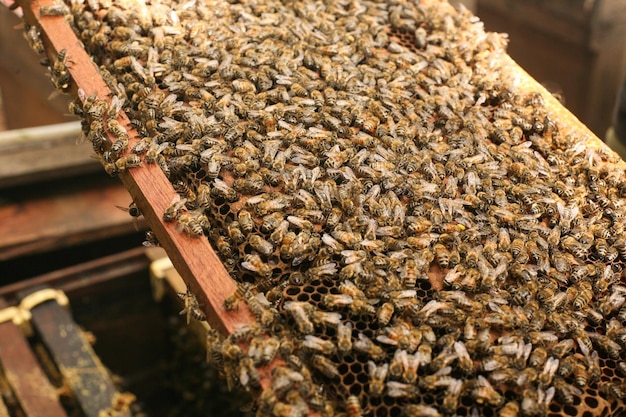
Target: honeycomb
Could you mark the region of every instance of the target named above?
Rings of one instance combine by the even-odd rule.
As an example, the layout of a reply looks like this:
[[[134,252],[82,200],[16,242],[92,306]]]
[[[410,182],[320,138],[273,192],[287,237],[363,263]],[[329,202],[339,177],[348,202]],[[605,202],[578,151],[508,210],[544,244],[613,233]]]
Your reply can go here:
[[[214,333],[208,339],[208,356],[230,385],[258,394],[257,415],[296,416],[308,413],[391,416],[624,416],[626,288],[622,283],[626,246],[624,228],[626,183],[623,163],[613,152],[585,147],[583,139],[564,133],[548,113],[541,95],[520,90],[502,68],[507,37],[485,31],[477,17],[438,1],[288,0],[117,2],[95,0],[56,6],[72,25],[115,95],[110,102],[85,95],[71,110],[83,116],[85,132],[109,173],[158,163],[180,195],[162,216],[179,224],[182,233],[208,238],[240,288],[224,303],[231,311],[245,301],[259,321],[221,341]],[[127,132],[114,118],[123,108],[142,138],[126,156]],[[72,59],[61,55],[49,68],[57,87],[68,85],[65,63]],[[271,370],[271,387],[261,390],[259,367],[277,357],[285,364]],[[102,137],[105,130],[119,138],[112,146]]]

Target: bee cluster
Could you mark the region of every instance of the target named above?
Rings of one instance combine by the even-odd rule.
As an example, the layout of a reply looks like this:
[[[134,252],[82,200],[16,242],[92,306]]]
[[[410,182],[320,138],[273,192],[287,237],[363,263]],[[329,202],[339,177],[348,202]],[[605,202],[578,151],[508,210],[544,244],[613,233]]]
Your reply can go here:
[[[128,141],[103,147],[103,139],[92,140],[111,174],[142,164],[158,163],[180,195],[164,214],[165,221],[177,221],[188,235],[207,236],[240,287],[224,304],[233,311],[244,300],[259,321],[222,341],[213,334],[208,341],[209,358],[222,372],[230,385],[258,393],[258,415],[297,416],[313,410],[323,415],[492,416],[623,415],[626,392],[626,287],[621,280],[626,251],[624,230],[626,183],[623,163],[614,153],[587,147],[581,138],[562,131],[546,110],[541,94],[520,91],[501,66],[507,40],[503,36],[485,32],[477,17],[438,1],[327,0],[165,1],[147,5],[128,1],[75,1],[67,8],[70,20],[115,96],[110,108],[96,111],[89,96],[73,107],[87,118],[86,137],[98,139],[103,128],[124,140],[125,130],[111,123],[122,107],[142,138],[124,157]],[[272,369],[271,386],[261,391],[259,367],[278,357],[283,364]]]

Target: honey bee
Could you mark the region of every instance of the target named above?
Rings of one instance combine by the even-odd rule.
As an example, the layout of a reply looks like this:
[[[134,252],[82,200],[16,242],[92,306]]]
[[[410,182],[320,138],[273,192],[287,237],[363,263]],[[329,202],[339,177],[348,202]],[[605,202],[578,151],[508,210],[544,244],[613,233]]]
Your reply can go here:
[[[428,405],[420,404],[407,404],[404,408],[402,415],[406,417],[443,417],[443,415],[434,407]],[[397,397],[401,397],[404,395],[400,395]],[[398,387],[395,387],[399,392]],[[411,397],[408,394],[407,397]]]
[[[446,269],[450,266],[450,258],[451,254],[445,246],[439,243],[434,246],[433,250],[434,250],[437,262],[441,268]]]
[[[305,403],[304,408],[298,404],[288,404],[283,402],[277,401],[272,408],[272,415],[278,417],[287,417],[300,416],[304,412],[306,412],[306,405]]]
[[[475,385],[471,393],[472,396],[479,405],[485,403],[494,407],[500,407],[504,401],[504,397],[497,391],[493,387],[483,375],[478,375]]]
[[[329,312],[318,310],[314,310],[312,319],[315,324],[321,327],[337,327],[341,325],[341,314],[334,312]]]
[[[392,398],[406,398],[408,399],[413,398],[419,394],[419,388],[413,384],[408,384],[396,381],[387,381],[387,395]],[[420,413],[416,415],[421,415]]]
[[[188,326],[192,318],[193,318],[199,321],[206,321],[206,317],[205,313],[201,310],[201,306],[198,301],[194,294],[188,289],[186,293],[177,293],[178,297],[183,301],[184,308],[180,311],[179,315],[186,315],[186,319]]]
[[[272,361],[276,355],[280,346],[280,342],[276,337],[270,337],[266,339],[265,338],[262,349],[261,359],[260,364],[266,364]]]
[[[288,301],[284,304],[283,308],[291,313],[291,315],[295,322],[298,329],[301,333],[307,334],[312,334],[314,330],[314,326],[312,322],[309,317],[313,310],[313,306],[307,303],[301,302]]]
[[[246,356],[246,357],[241,358],[238,364],[239,368],[238,379],[242,386],[247,389],[259,389],[261,386],[261,375],[256,367],[252,358]]]
[[[127,211],[129,215],[136,218],[137,217],[141,216],[141,212],[135,202],[131,202],[128,207],[115,206],[118,208],[123,211]]]
[[[574,300],[572,305],[578,310],[582,309],[587,306],[593,297],[594,293],[592,288],[591,283],[584,281],[583,282],[579,282],[578,286],[578,293]]]
[[[498,417],[517,417],[519,414],[520,408],[519,404],[515,401],[508,401],[502,408],[499,412]]]
[[[267,279],[271,277],[273,273],[273,269],[270,265],[266,263],[256,254],[246,254],[241,264],[242,268],[255,272],[261,277]]]
[[[260,253],[264,255],[269,256],[275,250],[272,244],[258,235],[251,235],[249,239],[249,243],[251,247]]]
[[[554,357],[561,359],[564,356],[569,354],[575,347],[575,343],[573,339],[564,339],[553,346],[550,350],[550,354]]]
[[[181,199],[180,196],[176,195],[168,207],[165,211],[163,215],[163,220],[166,222],[173,222],[184,208],[186,203],[186,199]]]
[[[280,225],[284,218],[282,213],[278,212],[274,212],[276,213],[269,214],[263,217],[263,222],[260,228],[263,233],[269,233],[273,231]]]
[[[126,139],[126,146],[123,147],[124,150],[128,143],[128,134],[126,129],[121,125],[117,119],[107,119],[107,127],[110,132],[117,138],[116,142],[121,141],[119,140]],[[115,152],[119,153],[122,149]]]
[[[344,355],[348,353],[352,350],[352,323],[348,322],[349,323],[342,323],[338,324],[337,329],[337,347],[339,352]]]
[[[578,396],[582,395],[582,391],[580,389],[569,384],[563,379],[557,376],[554,380],[553,385],[555,389],[557,397],[565,404],[570,405],[574,403],[574,396]]]
[[[143,246],[150,247],[159,247],[160,245],[156,236],[153,232],[149,231],[147,231],[145,235],[145,241],[141,243]]]
[[[307,334],[302,345],[302,346],[307,348],[318,352],[326,356],[334,355],[338,351],[334,343],[328,340],[325,340],[313,335]]]
[[[354,395],[350,395],[346,401],[345,408],[347,417],[363,417],[363,411],[361,406],[361,402],[358,396]]]
[[[401,377],[402,381],[411,384],[416,382],[418,377],[418,369],[420,365],[420,361],[422,357],[420,353],[412,354],[406,354],[405,350],[400,359],[402,360],[403,364],[403,369]]]
[[[336,379],[340,377],[340,374],[336,364],[326,357],[319,354],[315,354],[312,358],[312,366],[328,378],[332,379]]]
[[[469,354],[463,342],[459,341],[456,341],[453,346],[459,361],[459,367],[463,372],[467,374],[471,374],[474,370],[474,363]]]
[[[304,377],[301,373],[282,366],[278,366],[272,370],[272,388],[276,394],[281,396],[288,392],[295,384],[304,382]]]
[[[238,244],[239,244],[245,241],[245,236],[241,230],[239,223],[240,222],[234,221],[227,225],[227,230],[229,237],[232,241],[233,243]]]
[[[394,313],[395,309],[393,303],[389,302],[385,302],[380,308],[377,313],[377,319],[379,324],[383,326],[387,325],[391,319]]]
[[[451,414],[456,412],[462,390],[464,384],[462,380],[455,380],[449,384],[442,405],[442,409],[446,412]]]
[[[28,42],[30,47],[38,54],[43,54],[45,51],[43,43],[40,36],[40,32],[38,27],[34,25],[32,26],[25,23],[25,36]]]
[[[110,164],[105,164],[105,169],[109,175],[115,175],[124,170],[131,168],[139,167],[141,164],[141,159],[136,155],[132,154],[116,159],[114,163]]]
[[[560,360],[558,359],[550,357],[545,361],[544,367],[542,371],[539,375],[538,380],[544,385],[550,385],[557,370],[558,370]]]
[[[378,366],[372,361],[368,361],[368,371],[370,379],[369,386],[369,394],[373,396],[381,396],[385,389],[385,379],[386,381],[389,365],[385,363],[385,364]]]
[[[42,6],[38,9],[41,16],[47,16],[51,17],[58,16],[62,16],[70,14],[70,10],[68,6],[63,3],[64,2],[59,1],[51,5]]]
[[[359,332],[358,339],[353,342],[353,350],[367,355],[376,361],[381,360],[385,357],[385,353],[383,349],[362,333]]]
[[[329,308],[339,308],[343,307],[350,306],[354,301],[352,297],[346,294],[328,294],[323,297],[322,303]]]
[[[539,367],[543,365],[544,365],[548,355],[547,350],[542,347],[535,347],[530,355],[529,360],[529,365],[533,367]]]
[[[234,293],[227,297],[224,301],[224,308],[228,311],[233,311],[238,310],[239,301],[244,298],[248,295],[249,289],[242,284],[239,284],[236,289]]]

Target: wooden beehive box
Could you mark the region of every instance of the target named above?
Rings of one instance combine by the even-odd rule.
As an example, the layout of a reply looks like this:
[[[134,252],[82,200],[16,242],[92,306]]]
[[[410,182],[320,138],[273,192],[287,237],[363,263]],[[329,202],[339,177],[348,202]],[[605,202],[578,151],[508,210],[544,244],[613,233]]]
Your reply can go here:
[[[361,263],[345,260],[342,263],[342,273],[336,274],[339,261],[336,257],[334,263],[325,263],[317,266],[332,266],[332,272],[321,273],[331,277],[310,280],[316,284],[300,285],[295,277],[293,282],[285,282],[285,291],[280,293],[282,287],[278,287],[279,303],[275,307],[278,317],[278,307],[285,310],[281,319],[276,318],[276,323],[269,322],[263,330],[283,334],[284,326],[291,326],[298,329],[293,332],[306,335],[304,338],[310,351],[302,355],[307,361],[311,361],[315,369],[317,381],[322,386],[330,386],[331,383],[336,387],[336,392],[327,388],[325,394],[336,396],[332,406],[357,415],[365,410],[391,414],[401,414],[404,406],[418,414],[439,415],[435,407],[445,407],[449,415],[457,411],[465,416],[480,413],[479,408],[487,414],[493,414],[495,408],[513,413],[513,409],[521,407],[525,415],[551,414],[552,416],[564,412],[571,415],[584,411],[588,416],[596,412],[618,415],[623,412],[621,376],[615,375],[612,369],[619,365],[615,362],[622,358],[621,347],[617,348],[613,344],[607,349],[612,351],[611,356],[616,356],[603,362],[603,369],[608,371],[601,381],[597,383],[603,388],[599,391],[598,389],[586,387],[584,383],[581,386],[585,386],[585,392],[570,385],[564,379],[572,375],[564,370],[557,378],[559,384],[557,401],[551,401],[556,388],[550,385],[560,360],[566,353],[578,349],[572,338],[568,338],[558,345],[560,355],[556,352],[556,344],[550,346],[552,355],[538,377],[539,382],[533,385],[537,389],[535,397],[524,397],[524,401],[519,400],[528,390],[521,392],[521,386],[511,388],[506,394],[515,399],[507,398],[505,404],[505,396],[493,390],[493,387],[482,374],[475,374],[475,372],[491,372],[494,363],[477,358],[477,364],[470,360],[470,365],[466,361],[462,372],[469,373],[475,377],[463,393],[461,402],[461,391],[463,388],[463,379],[459,379],[459,373],[451,374],[451,368],[444,366],[459,359],[466,360],[468,356],[462,352],[462,345],[454,341],[454,334],[459,334],[460,328],[449,330],[445,316],[436,325],[434,320],[432,326],[437,327],[441,342],[435,339],[434,332],[427,333],[426,329],[420,330],[420,341],[422,337],[429,340],[427,343],[448,343],[445,347],[437,345],[435,351],[438,359],[433,362],[442,364],[441,369],[434,370],[424,361],[425,367],[433,373],[420,378],[420,388],[416,385],[417,375],[409,375],[409,372],[400,372],[401,376],[393,375],[394,380],[387,380],[387,369],[385,365],[378,365],[372,359],[380,363],[400,342],[394,339],[395,335],[393,333],[380,334],[377,330],[386,331],[390,317],[385,318],[380,313],[371,313],[376,311],[376,306],[380,300],[369,300],[359,294],[371,290],[365,286],[355,289],[353,282],[346,279],[346,274],[349,274],[351,263]],[[241,368],[240,360],[254,360],[251,348],[245,353],[239,343],[242,337],[247,342],[265,344],[264,336],[255,334],[249,337],[241,329],[255,330],[256,318],[264,317],[257,307],[255,317],[245,303],[239,303],[238,308],[229,307],[231,295],[236,294],[237,286],[206,239],[192,238],[180,232],[180,227],[173,223],[164,221],[163,214],[175,207],[174,214],[184,203],[176,205],[179,198],[163,172],[157,165],[147,163],[132,169],[123,169],[123,164],[103,158],[105,166],[110,172],[116,172],[131,194],[134,201],[143,213],[159,241],[167,251],[178,271],[182,276],[192,292],[196,294],[199,305],[205,312],[210,325],[223,335],[236,335],[235,339],[231,337],[223,346],[223,352],[217,352],[218,356],[223,357],[229,381],[237,380],[250,389],[260,394],[260,414],[269,413],[282,415],[289,410],[301,415],[303,409],[299,408],[303,401],[295,387],[304,388],[305,377],[298,373],[295,377],[286,367],[275,361],[267,365],[263,361],[259,361],[263,366],[260,366],[260,373],[256,384],[249,383],[258,377],[251,377],[252,368]],[[527,129],[527,141],[524,144],[514,142],[513,148],[507,142],[507,135],[500,131],[491,131],[488,136],[490,145],[497,148],[496,143],[510,146],[503,146],[497,158],[506,159],[510,151],[523,153],[523,150],[539,139],[531,132],[553,132],[557,123],[560,136],[557,136],[571,147],[572,161],[576,161],[575,166],[587,162],[589,165],[584,173],[578,173],[590,179],[598,176],[592,168],[598,161],[606,161],[611,167],[623,167],[623,163],[609,150],[596,137],[544,89],[540,86],[507,56],[505,54],[498,55],[490,62],[490,66],[482,69],[487,77],[487,81],[490,70],[499,69],[501,78],[506,86],[504,91],[493,92],[494,96],[487,97],[479,95],[473,98],[479,107],[483,104],[490,107],[492,102],[497,102],[516,95],[516,93],[529,97],[527,107],[538,106],[540,102],[545,102],[546,118],[542,112],[537,120],[533,120]],[[58,5],[51,5],[48,2],[23,3],[27,23],[36,24],[41,28],[47,51],[54,66],[55,82],[81,98],[83,105],[90,101],[93,106],[94,100],[105,99],[107,107],[109,99],[105,98],[112,95],[62,15],[66,13]],[[438,291],[444,289],[447,296],[458,296],[458,293],[448,291],[454,287],[450,284],[454,282],[454,268],[449,268],[450,260],[443,255],[448,250],[444,247],[425,262],[427,267],[418,284],[415,282],[416,277],[411,277],[409,266],[403,266],[403,281],[411,282],[412,288],[405,288],[409,292],[393,287],[395,290],[376,287],[382,300],[396,308],[401,315],[419,309],[416,320],[411,325],[402,319],[398,323],[401,327],[403,324],[410,327],[424,319],[425,322],[436,310],[443,309],[448,303],[441,303],[437,299],[443,293]],[[415,22],[403,15],[403,6],[425,16],[423,10],[436,10],[441,21],[434,19],[432,25],[440,24],[444,31],[452,32],[454,12],[445,1],[422,2],[419,6],[413,4],[399,4],[399,12],[390,11],[386,29],[380,31],[380,39],[389,39],[380,43],[388,49],[378,47],[382,56],[387,58],[389,54],[406,52],[408,61],[391,62],[382,72],[389,71],[392,73],[399,66],[405,69],[410,64],[410,60],[420,55],[420,48],[428,48],[423,38],[426,27],[432,23],[424,21],[417,28],[410,23]],[[358,145],[367,149],[368,138],[363,139],[363,135],[357,137],[357,131],[367,132],[373,135],[380,120],[368,119],[357,124],[354,119],[354,127],[345,126],[346,122],[335,122],[335,118],[329,117],[325,125],[329,130],[341,131],[341,135],[353,140]],[[565,330],[559,332],[580,339],[580,351],[573,361],[588,363],[589,373],[593,374],[592,378],[595,381],[603,376],[594,375],[599,368],[593,358],[597,359],[597,353],[591,354],[585,341],[591,338],[588,333],[593,333],[594,340],[606,341],[609,337],[583,329],[580,324],[577,328],[586,335],[586,340],[580,332],[573,336],[569,334],[566,325]],[[353,317],[349,323],[356,323],[352,333],[352,324],[342,324],[342,329],[348,328],[348,342],[352,346],[352,338],[360,351],[353,355],[344,353],[344,357],[335,357],[332,352],[336,349],[328,344],[335,340],[339,330],[336,310]],[[570,275],[576,293],[569,293],[574,302],[584,308],[591,300],[587,300],[587,293],[580,295],[584,290],[583,285],[578,288],[578,280],[582,280],[589,275],[597,276],[599,273],[594,269],[591,273],[575,260],[576,276],[573,271]],[[454,219],[444,224],[437,225],[437,229],[433,229],[436,238],[451,239],[450,250],[454,251],[454,236],[466,231],[469,228],[460,220]],[[315,304],[323,309],[321,311],[325,313],[318,317],[319,322],[317,323],[318,327],[327,326],[318,323],[327,320],[331,328],[323,335],[325,343],[320,346],[315,345],[320,341],[318,339],[310,339],[315,326],[309,322],[309,315],[314,315],[306,309],[310,308],[312,312]],[[533,175],[529,171],[532,168],[519,161],[506,166],[504,173],[516,178],[514,182],[517,185],[526,181]],[[245,199],[229,208],[227,204],[219,204],[218,211],[214,213],[220,226],[233,221],[233,218],[227,216],[232,214],[231,209],[236,211],[245,205],[251,207],[254,203],[245,203]],[[547,204],[554,204],[560,214],[565,219],[556,221],[559,228],[562,226],[568,233],[572,226],[569,218],[579,212],[561,202]],[[413,67],[414,75],[423,81],[426,76],[425,85],[427,90],[429,82],[436,84],[436,81],[428,80],[429,75],[434,78],[447,78],[438,72],[445,73],[446,64],[438,61],[439,67],[425,74]],[[320,413],[330,412],[325,408],[325,402],[316,399],[324,389],[306,389],[310,406]],[[130,67],[132,71],[141,74],[144,71],[136,67],[138,60],[132,54],[116,61],[112,71]],[[351,233],[350,231],[339,230],[335,237],[348,247],[368,248],[366,245],[379,244],[370,242],[362,244],[359,239],[354,239],[341,233]],[[497,210],[489,212],[498,218],[496,224],[516,225],[518,219],[504,210]],[[130,132],[130,147],[137,143],[136,132],[132,128],[124,112],[120,112],[118,117],[116,111],[110,118],[116,118]],[[244,245],[239,250],[243,253],[259,257],[257,251],[269,257],[275,249],[273,246],[269,250],[261,245],[254,245],[251,243],[252,250]],[[515,259],[520,269],[510,272],[517,277],[524,277],[531,273],[531,277],[526,284],[532,285],[532,271],[536,273],[540,266],[535,264],[529,273],[523,265],[528,263],[528,254],[524,263]],[[375,236],[404,235],[404,229],[386,226],[373,230]],[[612,207],[610,201],[602,198],[602,192],[593,197],[594,200],[599,199],[597,205],[610,210],[610,217],[614,217],[618,206]],[[287,388],[272,377],[271,368],[290,375]],[[434,181],[440,175],[431,171],[428,166],[423,168],[423,161],[416,161],[420,171],[426,171],[422,179],[427,178]],[[237,85],[235,81],[231,81],[235,90],[256,91],[256,87],[250,87],[252,82],[239,80]],[[287,265],[292,262],[276,261],[274,270],[282,269],[276,273],[280,276],[290,275]],[[494,301],[488,305],[489,313],[485,309],[484,314],[489,315],[491,320],[496,320],[493,314],[499,307],[496,304],[507,304],[508,302]],[[396,349],[401,359],[403,350],[405,355],[407,350],[413,349],[409,352],[415,360],[414,352],[417,347],[412,345],[415,343],[410,340],[407,342],[410,347]],[[321,54],[337,55],[332,44],[317,47]],[[320,69],[321,73],[327,73],[321,76],[326,79],[329,84],[339,86],[339,80],[330,76],[326,68]],[[415,167],[402,172],[408,182],[416,179]],[[411,206],[411,198],[417,198],[415,195],[402,195],[402,202],[399,205],[401,211],[403,205]],[[463,163],[468,170],[475,161],[486,155],[475,155]],[[248,265],[241,268],[260,274],[260,267],[246,261]],[[395,299],[395,295],[412,299],[414,307],[404,304]],[[550,335],[534,335],[540,340],[531,344],[529,340],[536,340],[531,338],[524,340],[524,349],[530,345],[533,348],[533,344],[540,344],[541,337]],[[456,390],[451,395],[445,394],[438,389],[445,385],[452,390],[452,383]],[[482,38],[484,45],[498,45],[497,38]],[[267,275],[264,281],[258,284],[266,287],[266,291],[274,288]],[[565,165],[569,160],[553,162],[564,173],[568,168]],[[182,59],[178,65],[183,67],[191,60],[185,60],[184,52],[174,59]],[[304,96],[309,93],[293,86],[293,95]],[[547,255],[536,250],[531,255],[536,258],[546,260]],[[255,19],[241,11],[239,16],[243,21],[254,21]],[[437,112],[442,115],[445,114],[445,104],[437,103]],[[447,311],[445,315],[464,318],[467,312],[461,312],[461,316],[456,315],[455,311]],[[106,17],[112,21],[123,21],[124,18],[114,14]],[[228,48],[237,48],[237,38],[226,44]],[[363,283],[358,272],[351,277],[360,285]],[[244,32],[235,25],[232,30],[245,38]],[[447,40],[434,40],[434,50]],[[425,95],[425,89],[417,87],[416,96]],[[347,211],[352,207],[349,200],[341,205]],[[289,39],[290,36],[287,32],[280,32],[279,38]],[[347,258],[353,254],[352,251],[341,251],[341,255]],[[272,333],[266,340],[281,343]],[[568,242],[574,247],[581,250],[573,237]],[[433,201],[438,201],[444,211],[445,200],[432,198]],[[618,296],[621,287],[616,284],[611,295],[617,293]],[[293,364],[289,365],[306,374],[303,367]],[[355,13],[363,14],[366,8],[363,11],[355,3]],[[280,301],[280,295],[291,301],[291,305]],[[385,80],[376,85],[383,91],[385,89]],[[250,306],[254,305],[255,297],[246,298]],[[234,178],[224,173],[224,181],[232,181]],[[473,302],[465,302],[464,308],[473,308]],[[375,338],[378,343],[385,344],[385,350],[369,338]],[[296,400],[288,404],[287,392]],[[614,231],[622,224],[615,218]],[[423,404],[407,405],[409,402],[419,402],[418,399],[423,400]],[[72,83],[61,78],[71,74]],[[454,187],[447,192],[456,196],[457,190]],[[571,198],[575,197],[568,190],[561,190]],[[486,202],[499,196],[486,195]],[[296,36],[302,36],[296,27],[292,28]],[[550,158],[549,148],[540,148]],[[297,219],[290,219],[292,223],[306,224]],[[619,239],[619,236],[608,235],[605,239]],[[487,54],[478,54],[473,58],[479,60]],[[468,342],[473,338],[470,330],[466,338]],[[290,355],[281,355],[283,360],[292,359]],[[535,216],[531,224],[541,223]],[[532,206],[532,199],[527,203],[524,198],[524,205]],[[522,247],[525,244],[520,237],[514,241],[519,246],[519,240],[522,240]],[[227,257],[222,258],[227,265],[231,259]],[[191,297],[189,309],[195,309]],[[392,141],[392,146],[402,147],[402,145]],[[422,245],[421,241],[413,241],[415,246]],[[356,38],[348,38],[348,42],[357,42]],[[427,125],[429,121],[428,117],[421,117]],[[496,334],[488,335],[488,339],[495,339]],[[370,315],[371,322],[361,318]],[[139,95],[151,93],[143,89]],[[474,209],[480,211],[478,208],[483,205],[479,202]],[[433,135],[442,135],[443,128]],[[315,62],[310,62],[308,66],[315,68]],[[621,276],[614,279],[612,283],[619,282]],[[501,317],[500,323],[503,329],[506,328]],[[411,152],[406,152],[403,156],[411,157]],[[387,7],[387,3],[380,3],[381,8]],[[516,303],[520,303],[520,298],[515,295]],[[350,352],[345,346],[338,349]],[[428,134],[421,139],[428,142]],[[358,227],[358,218],[354,224],[354,229]],[[473,301],[479,303],[480,294]],[[490,296],[487,291],[483,294],[484,298]],[[220,4],[226,10],[231,6]],[[376,14],[376,8],[367,11]],[[428,249],[430,243],[419,249]],[[428,304],[420,306],[421,299]],[[517,356],[519,360],[525,354],[521,353]],[[322,355],[319,352],[329,351],[330,353]],[[126,50],[126,46],[121,45],[122,52]],[[540,407],[539,411],[534,411],[534,406]],[[324,39],[324,35],[318,34],[319,39]],[[246,62],[253,62],[249,65],[254,68],[254,60]],[[263,184],[262,189],[272,188]],[[225,136],[228,134],[223,132],[217,136]],[[359,203],[358,197],[353,197],[357,204]],[[408,369],[410,366],[402,363],[402,366]],[[434,381],[432,389],[428,381]],[[378,382],[376,390],[371,386]],[[417,67],[424,69],[419,61]],[[480,137],[480,140],[486,141],[487,137]],[[495,233],[493,230],[491,238],[495,239]],[[515,256],[516,258],[522,250],[520,248]],[[366,47],[364,54],[371,52]],[[508,203],[499,200],[502,206]],[[306,229],[306,226],[298,226],[299,229]],[[260,223],[261,219],[257,218],[254,222]],[[169,17],[175,22],[178,19],[174,17]],[[469,200],[461,205],[471,204]],[[474,287],[469,282],[466,287]],[[332,328],[332,324],[337,325],[337,329]],[[476,21],[467,18],[475,25]],[[559,149],[562,152],[567,152],[567,149]],[[327,244],[342,247],[335,243]],[[269,278],[272,277],[272,271],[269,271]],[[292,70],[287,66],[285,72]],[[438,392],[436,400],[433,393]],[[526,126],[523,120],[519,124]],[[302,163],[311,165],[311,161]],[[418,252],[426,256],[427,252]],[[381,276],[387,276],[384,270]],[[455,404],[458,404],[458,410],[455,410]],[[216,84],[208,83],[213,88]],[[122,162],[131,161],[123,158]],[[548,222],[546,217],[541,222]],[[300,259],[298,264],[293,263],[296,266],[303,261]],[[465,322],[461,319],[456,319],[459,322]],[[41,15],[42,10],[45,11],[44,16]],[[96,148],[100,148],[104,140]],[[255,230],[254,223],[250,227]],[[427,238],[435,238],[429,234]],[[557,242],[552,245],[557,246],[560,244]],[[532,293],[532,289],[524,288]],[[147,79],[149,77],[145,74],[142,75]],[[608,289],[598,290],[599,293]],[[454,131],[454,125],[449,128]],[[231,270],[237,270],[231,265]],[[498,344],[502,339],[496,339]],[[94,40],[95,45],[100,41]],[[276,77],[277,82],[282,78]],[[272,125],[271,119],[267,124]],[[374,202],[369,203],[373,208]],[[342,14],[341,9],[336,12]],[[355,59],[358,63],[359,55]],[[122,134],[115,134],[122,138]],[[569,322],[568,326],[575,326]],[[402,82],[394,79],[393,82]],[[114,138],[110,139],[117,144]],[[418,258],[419,261],[427,258]],[[364,142],[359,142],[360,137]],[[538,154],[533,154],[538,159]],[[563,291],[564,296],[569,296]],[[518,310],[523,307],[518,305]],[[276,396],[281,396],[279,401]],[[218,9],[220,13],[225,11]],[[245,165],[245,161],[239,163]],[[489,205],[494,206],[493,201]],[[408,255],[402,259],[411,257]],[[466,60],[472,62],[468,57]],[[527,222],[528,218],[522,220]],[[588,286],[590,282],[585,281]],[[554,342],[543,342],[549,344]],[[515,287],[516,290],[522,287]],[[448,57],[451,61],[453,57]],[[94,98],[89,96],[94,94]],[[317,156],[319,158],[326,155]],[[609,211],[605,214],[609,216]],[[491,353],[489,349],[484,349]],[[271,353],[276,354],[276,350]],[[349,174],[344,172],[347,177]],[[391,187],[384,185],[385,188]],[[417,367],[414,368],[417,373]]]
[[[611,124],[616,99],[626,72],[626,8],[620,0],[576,1],[556,1],[546,2],[536,1],[482,0],[478,2],[477,12],[489,30],[509,32],[511,40],[509,54],[538,81],[562,96],[565,106],[582,120],[597,135],[602,138]]]

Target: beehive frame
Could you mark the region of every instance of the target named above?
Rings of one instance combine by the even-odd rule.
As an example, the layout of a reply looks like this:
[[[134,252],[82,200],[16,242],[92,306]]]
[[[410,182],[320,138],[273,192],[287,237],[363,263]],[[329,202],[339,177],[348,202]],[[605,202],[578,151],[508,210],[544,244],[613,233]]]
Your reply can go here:
[[[162,243],[172,258],[177,267],[206,308],[212,325],[226,334],[232,333],[240,324],[252,322],[251,317],[245,308],[226,313],[222,303],[235,289],[227,274],[209,245],[204,240],[198,245],[199,240],[190,239],[177,232],[173,226],[163,222],[160,215],[166,208],[176,194],[157,167],[147,167],[140,170],[132,170],[121,173],[121,178]],[[65,48],[71,58],[70,71],[79,88],[89,94],[96,92],[99,97],[107,96],[104,85],[81,83],[86,79],[98,80],[97,73],[90,73],[91,64],[81,58],[86,57],[80,46],[74,45],[77,50],[72,49],[67,41],[74,34],[68,30],[68,37],[55,44],[54,38],[63,32],[63,19],[48,17],[39,21],[44,33],[55,33],[54,37],[50,39],[52,54]],[[563,109],[552,97],[539,87],[511,61],[505,63],[511,70],[509,84],[526,92],[539,91],[548,103],[548,107],[560,122],[578,136],[584,138],[589,147],[599,148],[603,146],[584,126]],[[429,277],[433,289],[440,289],[442,277],[435,272]],[[28,13],[38,17],[39,8],[44,4],[33,3]],[[121,121],[132,132],[127,119],[122,115]],[[216,279],[217,285],[211,289],[211,278]],[[54,22],[61,24],[58,28],[48,27]],[[213,277],[207,277],[207,271],[213,271]],[[209,259],[208,265],[196,265],[202,263]],[[201,258],[196,257],[198,253],[206,254]],[[400,36],[399,43],[404,40]]]

